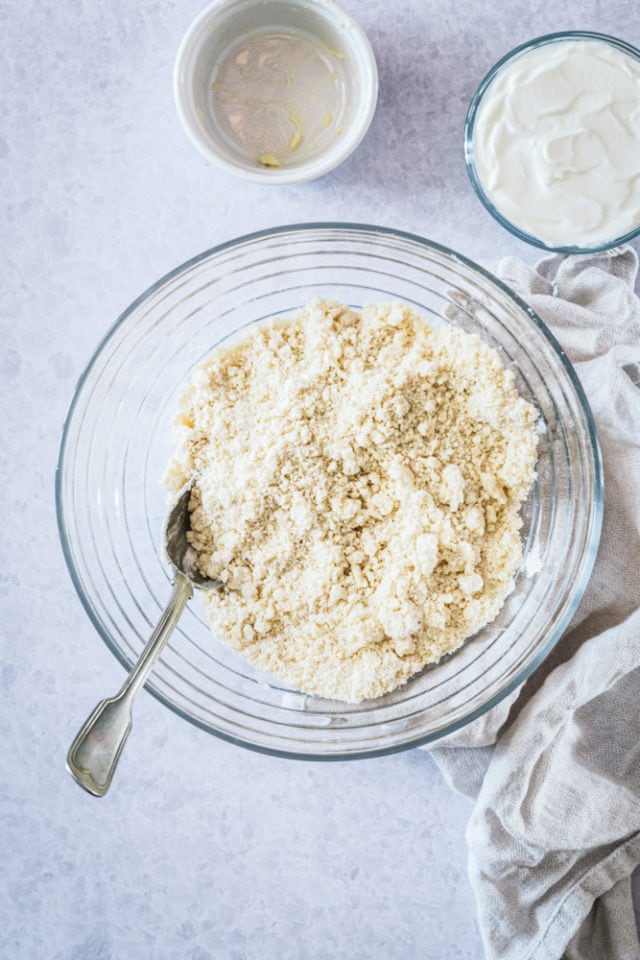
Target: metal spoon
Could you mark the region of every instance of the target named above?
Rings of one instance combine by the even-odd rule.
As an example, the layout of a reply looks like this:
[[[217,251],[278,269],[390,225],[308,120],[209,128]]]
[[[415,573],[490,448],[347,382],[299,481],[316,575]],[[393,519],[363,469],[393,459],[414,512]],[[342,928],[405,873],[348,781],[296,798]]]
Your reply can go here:
[[[173,594],[160,620],[131,673],[118,694],[99,703],[79,731],[72,744],[67,757],[67,769],[79,784],[94,796],[104,796],[109,788],[120,756],[132,726],[132,705],[175,627],[188,601],[193,595],[193,588],[212,589],[221,587],[221,582],[204,578],[195,565],[196,553],[185,536],[190,528],[189,502],[192,484],[179,495],[169,514],[165,529],[165,552],[175,571]]]

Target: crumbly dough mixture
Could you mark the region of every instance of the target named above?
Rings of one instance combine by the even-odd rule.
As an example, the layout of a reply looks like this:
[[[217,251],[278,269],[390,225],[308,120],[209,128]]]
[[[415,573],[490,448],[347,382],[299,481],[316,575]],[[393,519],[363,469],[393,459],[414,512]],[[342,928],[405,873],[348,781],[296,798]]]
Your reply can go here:
[[[292,319],[258,327],[235,345],[218,349],[195,372],[185,392],[176,425],[177,451],[164,480],[175,491],[196,475],[191,501],[192,540],[203,574],[223,581],[225,589],[201,594],[212,629],[251,662],[304,692],[357,703],[394,689],[426,665],[444,657],[496,615],[510,590],[521,555],[519,508],[532,483],[536,463],[535,410],[516,391],[513,374],[504,369],[497,354],[479,338],[449,326],[434,327],[402,303],[367,307],[360,313],[334,302],[314,301]]]

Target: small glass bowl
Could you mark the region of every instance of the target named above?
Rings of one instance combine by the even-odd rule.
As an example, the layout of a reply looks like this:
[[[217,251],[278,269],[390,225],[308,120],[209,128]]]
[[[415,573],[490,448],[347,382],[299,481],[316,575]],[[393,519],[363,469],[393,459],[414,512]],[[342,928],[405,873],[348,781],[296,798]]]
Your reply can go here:
[[[254,323],[291,314],[317,296],[356,306],[399,300],[412,305],[434,324],[450,323],[480,335],[515,373],[518,390],[539,411],[539,456],[536,481],[523,510],[523,556],[514,589],[497,618],[452,655],[386,696],[354,706],[302,694],[256,669],[212,634],[197,597],[190,603],[146,686],[149,691],[181,716],[221,738],[271,754],[311,759],[343,759],[384,754],[436,740],[478,717],[519,685],[549,653],[570,620],[589,578],[598,545],[602,513],[602,475],[594,422],[578,379],[561,348],[535,314],[505,285],[454,251],[414,236],[378,227],[343,224],[315,224],[270,229],[219,246],[191,260],[157,282],[124,312],[99,346],[80,379],[63,429],[56,485],[59,530],[66,560],[78,594],[103,640],[127,670],[139,656],[170,595],[171,571],[163,557],[163,528],[169,502],[160,482],[174,448],[171,425],[182,389],[194,368],[216,345]]]
[[[560,41],[573,40],[597,40],[608,44],[640,62],[640,51],[624,41],[601,33],[586,31],[565,31],[552,33],[535,38],[516,47],[500,59],[485,76],[478,87],[468,108],[464,131],[464,146],[466,169],[474,191],[488,212],[505,228],[519,239],[546,251],[575,254],[590,254],[611,249],[628,242],[640,235],[640,223],[632,230],[621,236],[600,244],[591,246],[581,245],[577,242],[571,245],[550,245],[522,230],[504,216],[487,196],[477,171],[473,143],[475,121],[484,96],[493,80],[500,71],[514,60],[534,49]]]

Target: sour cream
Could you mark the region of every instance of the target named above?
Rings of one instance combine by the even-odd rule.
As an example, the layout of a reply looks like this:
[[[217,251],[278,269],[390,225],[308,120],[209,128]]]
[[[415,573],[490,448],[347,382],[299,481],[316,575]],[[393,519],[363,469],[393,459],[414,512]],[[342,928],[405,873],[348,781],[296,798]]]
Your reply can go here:
[[[501,215],[522,232],[552,247],[572,246],[590,248],[607,245],[640,227],[640,62],[605,40],[574,38],[543,43],[507,61],[489,83],[479,103],[473,128],[472,151],[476,173],[485,195]]]

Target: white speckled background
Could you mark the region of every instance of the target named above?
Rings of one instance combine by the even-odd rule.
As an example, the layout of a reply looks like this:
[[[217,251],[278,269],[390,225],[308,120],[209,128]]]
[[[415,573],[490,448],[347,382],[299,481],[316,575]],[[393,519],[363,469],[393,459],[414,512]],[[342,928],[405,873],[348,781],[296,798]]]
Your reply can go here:
[[[464,169],[461,139],[465,111],[475,86],[494,61],[516,43],[553,29],[583,28],[607,31],[640,45],[640,8],[635,0],[497,0],[459,0],[454,4],[406,0],[345,0],[369,34],[381,68],[380,104],[369,136],[346,165],[315,183],[279,189],[242,183],[205,164],[180,129],[172,104],[171,69],[179,39],[202,4],[199,0],[83,0],[6,1],[0,8],[0,203],[2,220],[0,386],[2,401],[3,564],[0,574],[0,957],[9,960],[416,960],[479,960],[481,952],[465,870],[464,829],[470,806],[446,788],[429,756],[415,751],[385,759],[329,765],[290,762],[255,755],[215,740],[183,722],[143,693],[112,794],[98,802],[75,786],[64,770],[65,751],[78,726],[98,699],[118,689],[123,673],[95,633],[74,594],[58,544],[52,495],[58,433],[76,379],[101,335],[133,298],[173,266],[222,240],[280,223],[333,218],[378,223],[425,234],[479,260],[513,252],[533,261],[537,252],[514,241],[492,221],[471,192]]]

